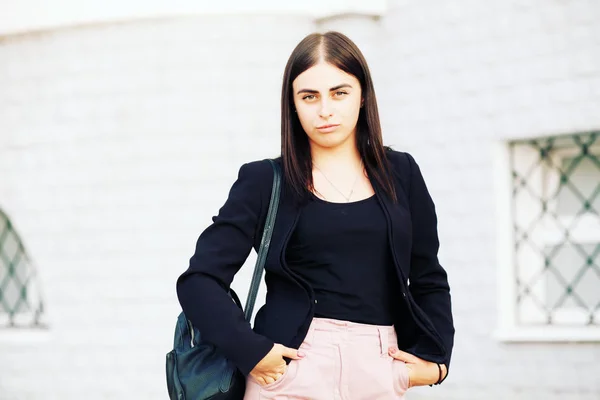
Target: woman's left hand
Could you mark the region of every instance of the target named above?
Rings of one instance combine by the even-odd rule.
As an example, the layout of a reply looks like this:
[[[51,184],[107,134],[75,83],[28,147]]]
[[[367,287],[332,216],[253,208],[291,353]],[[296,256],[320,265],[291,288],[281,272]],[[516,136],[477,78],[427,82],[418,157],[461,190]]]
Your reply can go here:
[[[418,386],[431,385],[437,383],[439,378],[439,369],[437,364],[432,362],[426,361],[406,352],[402,351],[395,347],[390,347],[388,351],[389,355],[395,359],[404,362],[408,370],[409,378],[409,387]],[[442,379],[446,376],[447,372],[445,364],[440,364],[442,371]]]

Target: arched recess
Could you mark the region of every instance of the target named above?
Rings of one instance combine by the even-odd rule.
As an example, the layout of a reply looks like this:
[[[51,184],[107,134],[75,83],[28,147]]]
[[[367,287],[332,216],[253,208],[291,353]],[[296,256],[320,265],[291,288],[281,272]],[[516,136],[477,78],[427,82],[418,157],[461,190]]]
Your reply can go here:
[[[27,253],[23,240],[15,229],[8,215],[0,208],[0,328],[29,327],[44,327],[44,303],[41,296],[39,282],[36,269]]]

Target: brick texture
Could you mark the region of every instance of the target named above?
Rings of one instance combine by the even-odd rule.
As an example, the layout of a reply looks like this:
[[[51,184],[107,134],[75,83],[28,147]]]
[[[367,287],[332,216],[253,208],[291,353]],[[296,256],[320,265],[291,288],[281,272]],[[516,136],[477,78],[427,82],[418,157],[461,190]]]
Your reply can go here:
[[[222,204],[242,162],[278,154],[280,81],[285,62],[294,45],[315,27],[310,19],[276,16],[237,17],[225,16],[188,18],[88,27],[3,39],[0,50],[0,206],[10,215],[38,266],[51,330],[32,339],[6,340],[7,333],[0,331],[0,400],[51,399],[117,399],[128,398],[165,399],[164,355],[170,350],[175,320],[179,310],[174,285],[193,252],[196,238]],[[250,272],[245,268],[235,282],[243,296]]]
[[[599,399],[599,344],[502,344],[492,337],[497,318],[496,285],[496,266],[492,147],[496,141],[600,129],[600,6],[591,0],[578,2],[432,1],[389,0],[389,12],[379,20],[357,16],[343,16],[315,22],[307,18],[278,16],[204,16],[82,27],[0,39],[0,206],[10,215],[38,266],[51,329],[47,333],[8,340],[0,330],[0,400],[165,398],[164,356],[171,346],[173,326],[179,309],[173,282],[186,266],[198,235],[222,203],[241,163],[277,155],[279,148],[279,92],[283,67],[294,45],[309,31],[335,29],[348,33],[361,47],[373,72],[386,143],[412,153],[422,169],[437,206],[441,241],[440,260],[450,273],[457,333],[451,376],[441,387],[411,389],[408,399]],[[233,284],[244,297],[254,255]]]

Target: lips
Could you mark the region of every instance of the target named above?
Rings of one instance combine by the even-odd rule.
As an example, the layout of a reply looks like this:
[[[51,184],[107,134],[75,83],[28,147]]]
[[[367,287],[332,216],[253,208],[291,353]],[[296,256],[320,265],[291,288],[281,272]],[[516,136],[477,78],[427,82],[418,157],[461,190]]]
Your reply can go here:
[[[326,133],[329,132],[333,131],[340,125],[338,124],[325,124],[327,125],[323,125],[316,128],[318,131]]]

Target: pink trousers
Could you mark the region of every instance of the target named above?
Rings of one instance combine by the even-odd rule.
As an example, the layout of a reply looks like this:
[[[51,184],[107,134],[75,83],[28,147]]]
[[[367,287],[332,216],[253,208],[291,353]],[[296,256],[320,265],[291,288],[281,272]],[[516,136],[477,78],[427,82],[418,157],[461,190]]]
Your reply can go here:
[[[283,376],[273,383],[262,386],[249,375],[244,400],[272,399],[277,400],[307,399],[314,400],[354,400],[403,399],[408,386],[408,371],[405,363],[394,359],[388,355],[388,346],[396,346],[396,334],[393,326],[377,326],[324,318],[314,318],[304,341],[299,348],[306,356],[300,360],[292,360]]]

